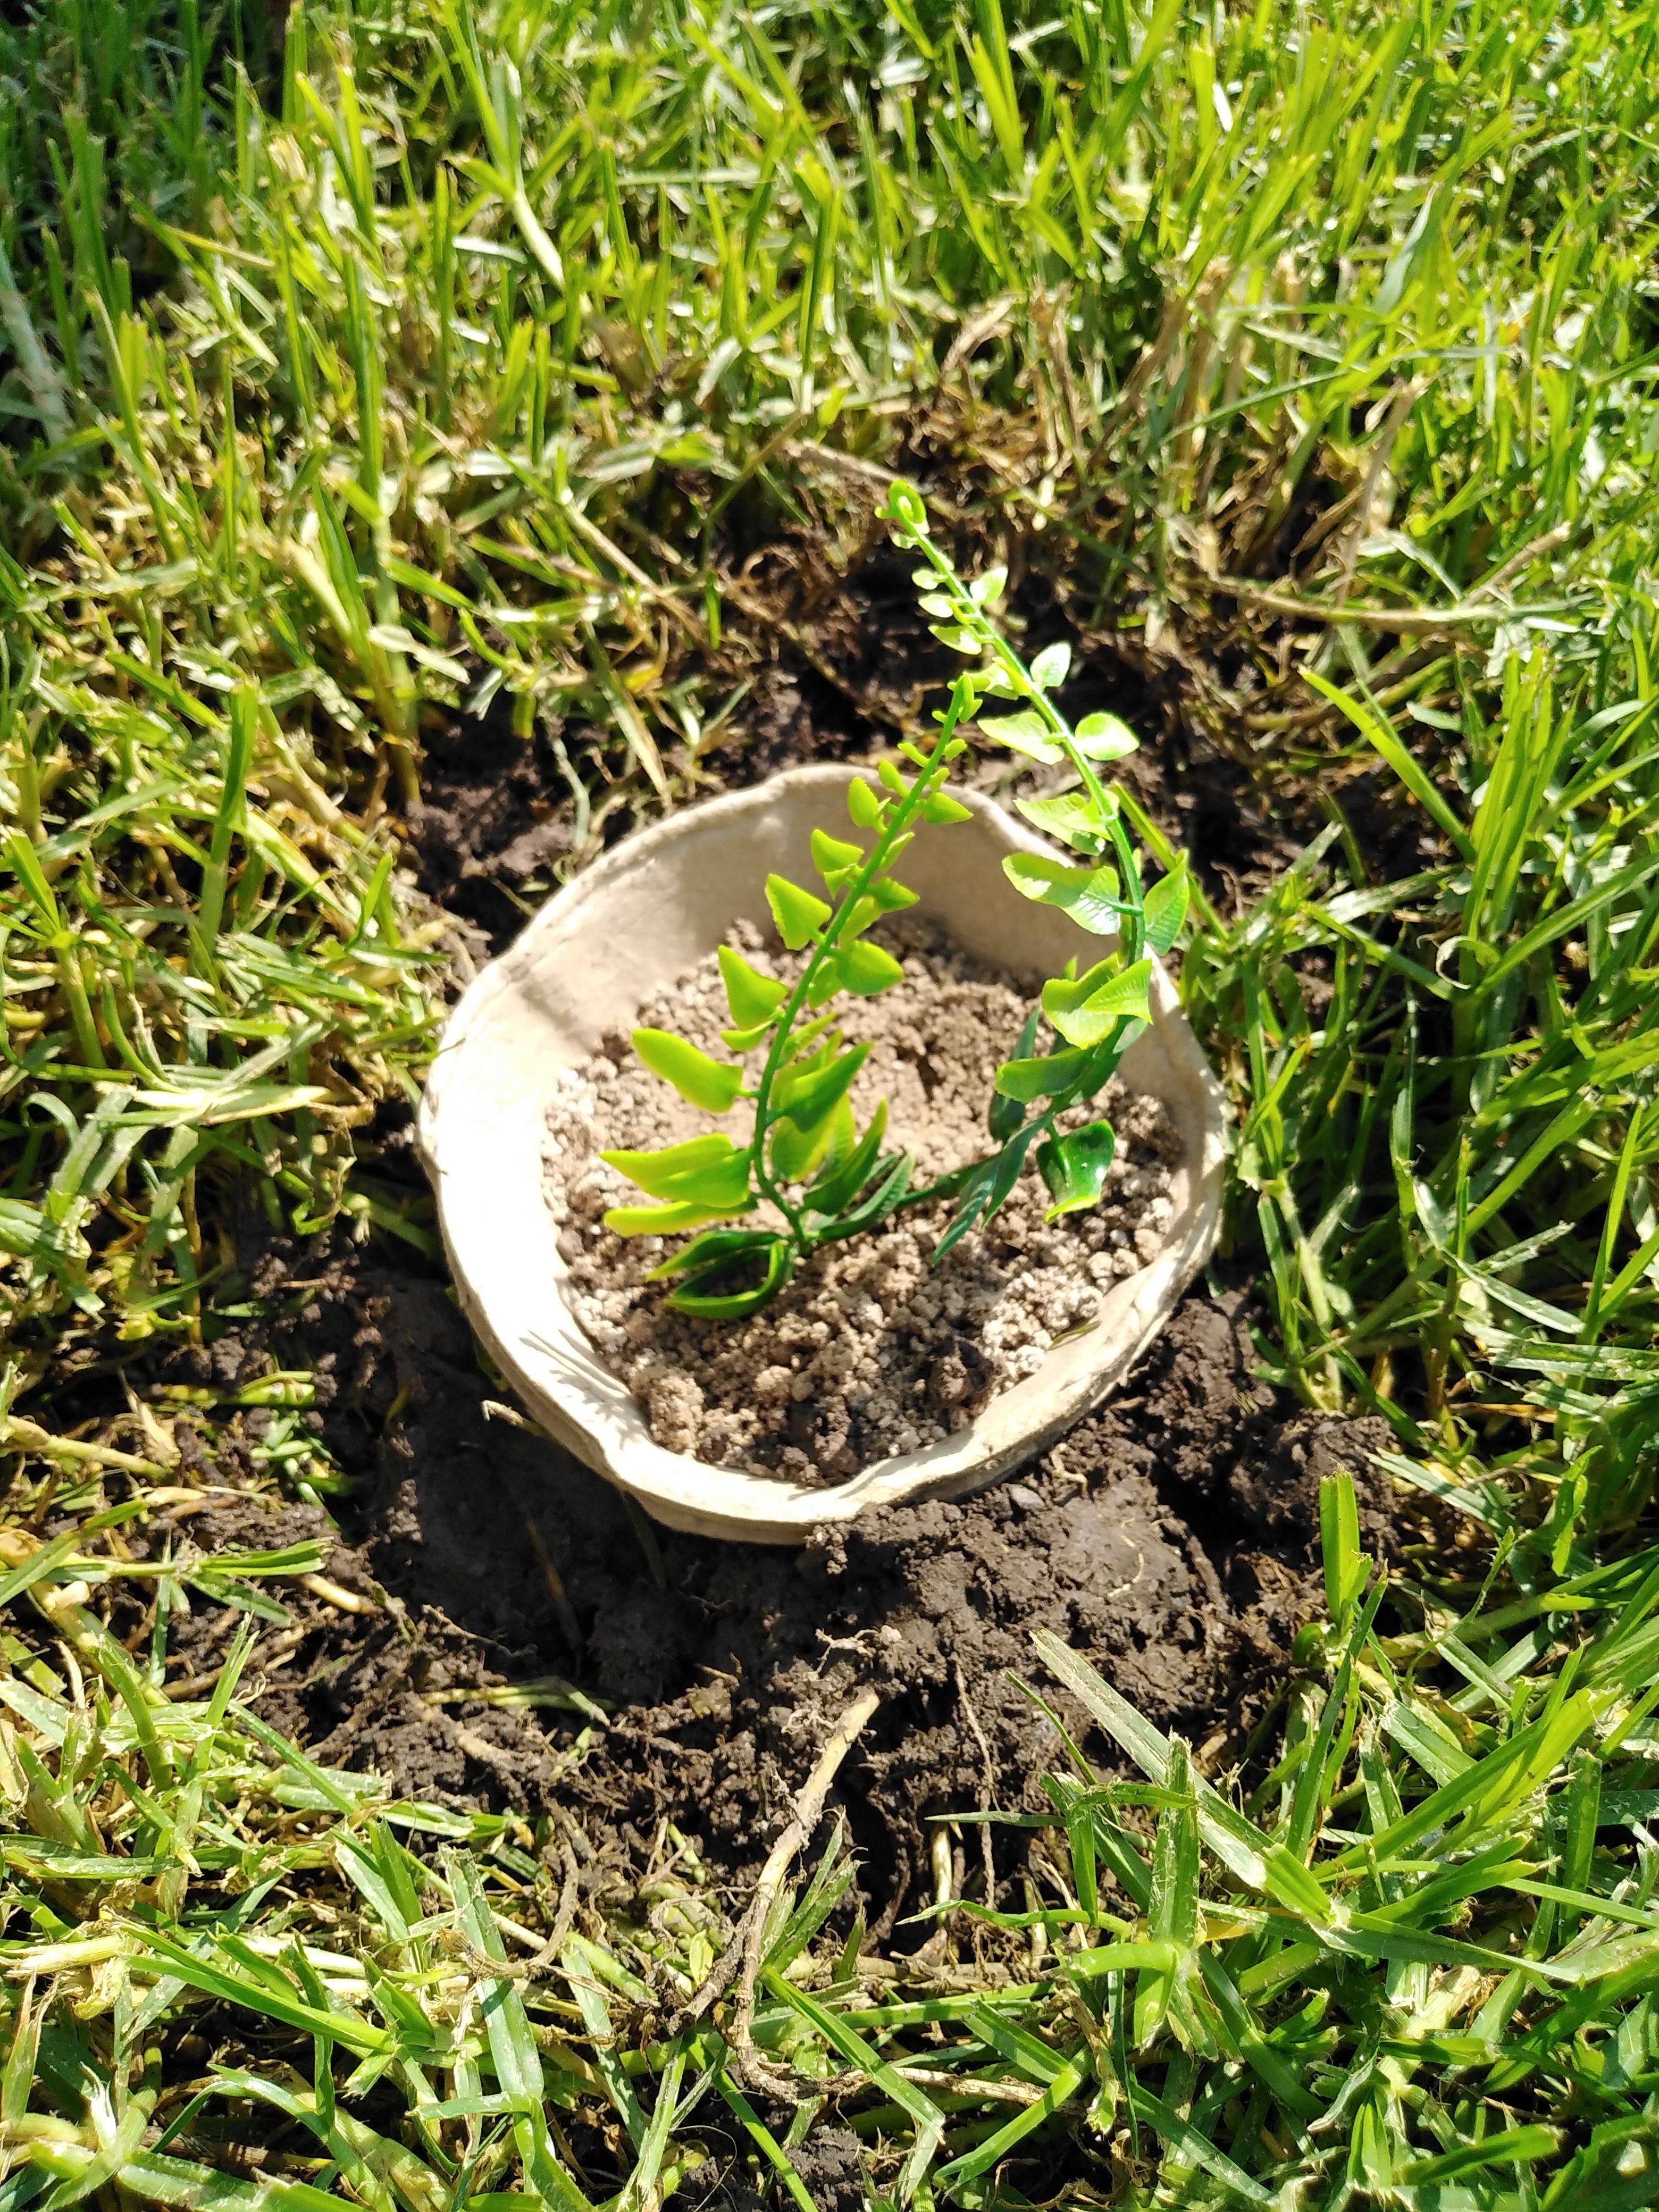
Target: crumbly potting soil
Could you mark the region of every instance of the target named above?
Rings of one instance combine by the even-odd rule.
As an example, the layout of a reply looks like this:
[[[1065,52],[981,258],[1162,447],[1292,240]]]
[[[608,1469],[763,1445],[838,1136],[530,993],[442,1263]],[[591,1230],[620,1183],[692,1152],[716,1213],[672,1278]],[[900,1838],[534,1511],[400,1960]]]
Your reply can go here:
[[[842,1480],[872,1462],[928,1444],[964,1427],[991,1395],[1036,1372],[1056,1340],[1095,1322],[1105,1291],[1157,1256],[1171,1214],[1171,1170],[1182,1153],[1179,1133],[1162,1102],[1111,1085],[1097,1105],[1068,1117],[1079,1122],[1104,1112],[1119,1135],[1108,1190],[1097,1208],[1045,1224],[1043,1185],[1030,1171],[988,1229],[968,1236],[936,1267],[930,1256],[953,1211],[946,1200],[898,1212],[873,1234],[819,1247],[776,1301],[748,1320],[709,1321],[678,1314],[648,1277],[668,1248],[659,1237],[622,1238],[603,1226],[607,1207],[640,1201],[639,1191],[598,1156],[605,1148],[655,1149],[684,1140],[712,1123],[644,1067],[621,1030],[580,1067],[562,1072],[548,1111],[544,1186],[568,1266],[571,1306],[592,1342],[637,1398],[660,1445],[712,1463],[822,1482]],[[998,1063],[1012,1055],[1030,998],[1016,982],[908,917],[888,933],[905,967],[903,979],[878,999],[851,1002],[847,1036],[872,1048],[851,1097],[861,1127],[880,1097],[889,1102],[889,1148],[913,1152],[920,1188],[987,1152],[986,1112]],[[641,1024],[668,1029],[717,1056],[730,1016],[713,955],[638,1010]],[[793,981],[803,962],[740,924],[731,939],[761,971]],[[719,1122],[741,1144],[743,1107]]]

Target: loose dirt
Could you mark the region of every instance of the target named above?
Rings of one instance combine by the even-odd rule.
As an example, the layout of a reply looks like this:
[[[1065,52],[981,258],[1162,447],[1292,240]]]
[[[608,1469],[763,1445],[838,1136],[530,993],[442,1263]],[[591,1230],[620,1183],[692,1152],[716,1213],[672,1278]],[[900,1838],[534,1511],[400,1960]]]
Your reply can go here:
[[[1093,1108],[1071,1113],[1066,1126],[1104,1114],[1120,1136],[1107,1192],[1099,1206],[1047,1224],[1043,1187],[1031,1167],[993,1224],[963,1239],[935,1267],[930,1256],[953,1216],[948,1200],[895,1214],[874,1233],[820,1247],[773,1304],[747,1320],[709,1321],[676,1313],[650,1275],[671,1247],[659,1237],[622,1237],[604,1226],[607,1208],[641,1203],[640,1191],[599,1155],[614,1147],[655,1151],[703,1133],[710,1121],[642,1065],[623,1029],[584,1065],[561,1076],[549,1111],[545,1183],[577,1318],[604,1358],[635,1395],[659,1444],[710,1462],[807,1482],[838,1482],[883,1456],[914,1450],[961,1430],[993,1395],[1036,1372],[1056,1340],[1095,1321],[1103,1291],[1157,1256],[1170,1214],[1171,1167],[1181,1157],[1180,1134],[1162,1103],[1113,1085]],[[925,925],[905,919],[874,936],[904,962],[904,976],[881,997],[842,1008],[848,1040],[870,1047],[849,1101],[861,1130],[884,1099],[889,1107],[887,1151],[912,1152],[917,1189],[984,1155],[989,1146],[984,1118],[997,1066],[1016,1050],[1029,997],[1010,975],[975,961]],[[713,955],[637,1012],[641,1025],[665,1029],[724,1060],[720,1032],[732,1018]],[[805,963],[750,925],[738,925],[732,941],[758,971],[793,983]],[[720,1123],[735,1145],[749,1140],[732,1115]],[[782,1224],[768,1206],[752,1218]]]
[[[144,1387],[160,1407],[168,1383],[234,1395],[270,1369],[319,1362],[320,1439],[358,1486],[335,1515],[242,1492],[193,1511],[182,1527],[203,1550],[324,1537],[328,1579],[370,1610],[288,1591],[292,1622],[264,1635],[252,1666],[265,1715],[324,1760],[380,1771],[410,1796],[575,1817],[592,1890],[647,1864],[669,1822],[694,1841],[718,1885],[738,1893],[775,1836],[828,1727],[866,1682],[884,1701],[838,1778],[836,1796],[860,1852],[862,1908],[877,1936],[913,1948],[928,1931],[898,1924],[932,1894],[929,1815],[983,1808],[1039,1809],[1038,1778],[1063,1757],[1051,1723],[1014,1679],[1032,1677],[1031,1629],[1044,1625],[1083,1651],[1156,1723],[1183,1731],[1212,1769],[1226,1765],[1289,1675],[1291,1638],[1317,1602],[1314,1566],[1319,1475],[1346,1465],[1359,1484],[1372,1539],[1386,1532],[1387,1503],[1370,1462],[1387,1437],[1377,1423],[1322,1420],[1291,1410],[1251,1376],[1248,1293],[1190,1296],[1128,1389],[1016,1480],[967,1502],[885,1510],[797,1551],[722,1545],[638,1524],[616,1494],[549,1443],[491,1415],[497,1395],[446,1286],[415,1258],[375,1245],[285,1250],[262,1240],[242,1255],[243,1286],[259,1285],[266,1315],[234,1322],[209,1352],[173,1353]],[[187,1467],[234,1486],[248,1482],[269,1422],[260,1408],[221,1409],[175,1419]],[[175,1630],[173,1680],[211,1674],[236,1616],[204,1605]],[[561,1678],[608,1711],[604,1723],[556,1703],[526,1711],[495,1701],[506,1684]],[[1005,1904],[1023,1899],[1025,1832],[996,1830],[994,1879]],[[973,1829],[961,1832],[958,1893],[983,1894],[987,1874]]]

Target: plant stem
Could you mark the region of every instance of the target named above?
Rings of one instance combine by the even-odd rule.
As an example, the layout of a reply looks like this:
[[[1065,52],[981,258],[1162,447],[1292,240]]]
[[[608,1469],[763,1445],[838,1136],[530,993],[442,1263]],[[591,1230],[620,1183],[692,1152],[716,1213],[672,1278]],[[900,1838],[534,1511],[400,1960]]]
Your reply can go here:
[[[960,579],[946,556],[924,535],[915,540],[951,599],[958,622],[990,653],[1017,696],[1036,708],[1079,779],[1095,813],[1112,846],[1126,895],[1118,908],[1121,917],[1120,947],[1131,967],[1143,958],[1146,945],[1145,896],[1133,845],[1124,827],[1119,806],[1079,744],[1070,726]],[[1052,1135],[1058,1115],[1083,1096],[1093,1097],[1115,1071],[1125,1051],[1133,1018],[1123,1017],[1091,1059],[1090,1074],[1068,1092],[1054,1099],[1039,1119],[1038,1133]],[[943,1194],[938,1185],[907,1201]]]
[[[765,1139],[773,1122],[782,1116],[770,1110],[771,1092],[784,1064],[788,1038],[824,961],[836,952],[848,919],[884,867],[894,848],[925,805],[961,715],[963,702],[960,688],[954,690],[933,750],[908,793],[897,806],[866,860],[844,891],[787,1001],[755,1093],[755,1116],[751,1147],[751,1170],[757,1188],[787,1218],[796,1250],[804,1257],[813,1243],[803,1226],[804,1209],[791,1206],[769,1172],[765,1160]]]
[[[1126,956],[1132,964],[1144,951],[1144,896],[1133,846],[1123,828],[1117,806],[1089,758],[1082,752],[1068,724],[957,576],[947,558],[924,536],[918,543],[953,603],[959,624],[970,631],[994,655],[1002,673],[1011,681],[1018,696],[1036,708],[1079,779],[1113,845],[1128,896]]]

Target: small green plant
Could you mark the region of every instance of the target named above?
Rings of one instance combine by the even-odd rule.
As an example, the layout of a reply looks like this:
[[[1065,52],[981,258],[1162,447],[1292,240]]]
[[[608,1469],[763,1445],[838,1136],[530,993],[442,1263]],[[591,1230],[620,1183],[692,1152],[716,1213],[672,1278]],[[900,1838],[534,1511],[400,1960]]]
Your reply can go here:
[[[1006,575],[994,569],[965,583],[932,536],[921,495],[899,483],[884,509],[897,543],[923,556],[915,578],[936,635],[965,659],[929,750],[908,741],[899,747],[915,777],[883,761],[877,784],[856,776],[846,797],[852,825],[874,841],[867,847],[815,830],[811,852],[826,896],[771,873],[766,892],[778,933],[790,951],[811,951],[793,987],[761,973],[728,945],[718,953],[733,1025],[721,1034],[732,1059],[722,1062],[665,1030],[635,1029],[632,1042],[645,1064],[693,1104],[718,1115],[751,1103],[753,1130],[745,1146],[714,1132],[657,1152],[609,1151],[602,1156],[657,1203],[611,1209],[605,1224],[622,1236],[699,1231],[653,1271],[653,1279],[679,1279],[668,1303],[688,1314],[732,1319],[756,1311],[782,1289],[815,1246],[872,1229],[901,1207],[953,1195],[957,1204],[933,1258],[1000,1210],[1032,1156],[1050,1194],[1049,1220],[1097,1203],[1115,1156],[1115,1131],[1104,1118],[1061,1132],[1061,1118],[1100,1094],[1147,1019],[1152,957],[1172,946],[1187,910],[1184,866],[1147,889],[1116,795],[1098,769],[1135,749],[1136,738],[1117,717],[1096,713],[1071,727],[1053,702],[1069,665],[1069,647],[1051,645],[1026,666],[991,619]],[[1042,764],[1069,764],[1074,781],[1055,796],[1016,802],[1027,819],[1073,849],[1075,861],[1019,854],[1004,860],[1008,878],[1025,897],[1063,909],[1086,932],[1117,941],[1097,963],[1048,981],[996,1079],[986,1120],[993,1149],[945,1177],[915,1187],[912,1154],[884,1149],[885,1101],[859,1131],[848,1096],[870,1046],[848,1042],[830,1007],[842,995],[875,996],[901,980],[901,963],[866,933],[916,897],[890,873],[921,824],[964,820],[969,811],[945,788],[972,730]],[[784,1225],[707,1228],[755,1212],[764,1200]],[[1055,1035],[1047,1052],[1036,1050],[1043,1017]],[[1012,712],[982,714],[987,698],[1014,702]],[[758,1074],[747,1077],[744,1062],[764,1052]]]

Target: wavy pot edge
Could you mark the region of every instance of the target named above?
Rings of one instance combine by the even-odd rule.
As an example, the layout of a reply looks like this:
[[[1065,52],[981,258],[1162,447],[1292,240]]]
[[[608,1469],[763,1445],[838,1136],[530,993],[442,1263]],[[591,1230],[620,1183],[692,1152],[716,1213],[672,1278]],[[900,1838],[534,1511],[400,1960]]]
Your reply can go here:
[[[811,828],[836,823],[850,769],[813,764],[678,813],[627,840],[548,902],[509,948],[477,975],[450,1014],[433,1062],[417,1123],[417,1146],[435,1191],[443,1242],[464,1310],[494,1363],[549,1434],[669,1527],[752,1543],[799,1543],[817,1526],[880,1505],[967,1495],[1014,1472],[1098,1405],[1146,1352],[1213,1247],[1219,1225],[1225,1148],[1224,1099],[1162,967],[1154,969],[1152,1024],[1125,1060],[1124,1079],[1165,1099],[1184,1140],[1168,1239],[1155,1261],[1107,1292],[1097,1322],[1054,1346],[1037,1373],[994,1396],[957,1436],[878,1462],[838,1485],[815,1486],[710,1466],[657,1445],[635,1400],[587,1342],[562,1294],[565,1270],[542,1190],[544,1112],[554,1072],[582,1060],[650,994],[712,951],[734,920],[764,913],[764,874],[807,875]],[[969,951],[1032,979],[1097,957],[1101,947],[1059,912],[1027,902],[1008,884],[1000,865],[1006,853],[1054,850],[982,794],[959,789],[969,821],[921,832],[903,867],[926,911]]]

